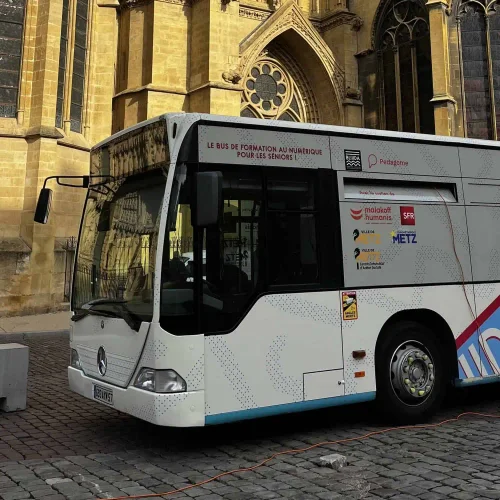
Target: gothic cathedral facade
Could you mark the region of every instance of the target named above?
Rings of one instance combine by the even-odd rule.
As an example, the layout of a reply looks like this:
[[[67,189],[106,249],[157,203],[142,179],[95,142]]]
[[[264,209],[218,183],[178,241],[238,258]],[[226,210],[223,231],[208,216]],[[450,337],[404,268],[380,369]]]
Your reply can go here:
[[[119,130],[165,112],[195,112],[384,129],[497,140],[500,134],[500,0],[0,0],[0,315],[39,313],[67,307],[76,240],[84,197],[79,190],[55,189],[51,222],[45,226],[34,225],[33,216],[37,194],[47,175],[81,175],[89,172],[89,151],[92,145]]]

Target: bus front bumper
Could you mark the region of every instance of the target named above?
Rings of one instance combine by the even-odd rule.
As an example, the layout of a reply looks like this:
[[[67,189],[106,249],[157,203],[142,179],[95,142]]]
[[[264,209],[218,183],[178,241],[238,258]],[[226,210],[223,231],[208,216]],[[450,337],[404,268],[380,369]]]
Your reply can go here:
[[[183,427],[199,427],[205,425],[205,412],[204,391],[189,392],[173,394],[158,394],[132,387],[122,388],[86,376],[83,371],[68,366],[68,377],[70,389],[77,394],[119,411],[160,426]]]

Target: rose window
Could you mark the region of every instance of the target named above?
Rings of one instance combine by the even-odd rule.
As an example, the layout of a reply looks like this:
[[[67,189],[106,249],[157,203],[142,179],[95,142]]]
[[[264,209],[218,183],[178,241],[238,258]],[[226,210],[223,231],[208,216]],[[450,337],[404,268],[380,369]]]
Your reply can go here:
[[[290,91],[291,83],[289,79],[282,69],[270,61],[263,61],[255,65],[252,69],[245,83],[245,89],[244,89],[246,100],[251,103],[254,108],[267,117],[272,117],[277,115],[287,107],[288,107],[291,93]]]

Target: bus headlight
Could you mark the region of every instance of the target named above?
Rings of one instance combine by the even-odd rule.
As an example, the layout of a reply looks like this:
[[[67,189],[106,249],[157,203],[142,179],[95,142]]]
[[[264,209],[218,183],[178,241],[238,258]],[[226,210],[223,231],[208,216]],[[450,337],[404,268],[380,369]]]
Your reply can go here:
[[[174,393],[185,392],[187,389],[187,384],[183,378],[173,370],[155,370],[147,368],[142,368],[134,382],[134,387],[156,393]]]
[[[80,361],[78,352],[74,349],[71,349],[70,364],[71,367],[80,370],[82,370],[81,363]]]

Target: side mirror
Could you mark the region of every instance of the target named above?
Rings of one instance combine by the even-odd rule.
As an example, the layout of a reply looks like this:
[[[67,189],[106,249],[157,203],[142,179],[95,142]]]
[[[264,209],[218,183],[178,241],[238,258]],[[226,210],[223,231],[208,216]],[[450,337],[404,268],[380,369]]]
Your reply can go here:
[[[201,228],[216,225],[220,222],[223,209],[222,186],[222,172],[202,172],[195,175],[195,191],[196,197],[195,199],[196,205],[192,211],[192,226]]]
[[[43,224],[47,223],[50,211],[52,199],[52,190],[47,188],[42,188],[40,192],[34,216],[34,221]]]

